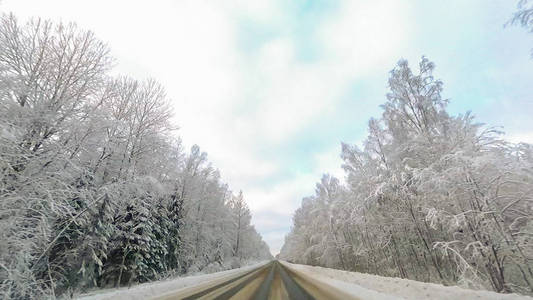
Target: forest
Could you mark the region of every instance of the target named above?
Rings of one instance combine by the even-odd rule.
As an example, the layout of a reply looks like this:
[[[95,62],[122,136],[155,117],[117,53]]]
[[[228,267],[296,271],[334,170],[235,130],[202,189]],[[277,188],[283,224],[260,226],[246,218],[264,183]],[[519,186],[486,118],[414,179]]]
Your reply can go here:
[[[533,293],[533,145],[524,143],[514,144],[506,142],[498,129],[477,123],[471,113],[453,116],[445,111],[449,100],[442,97],[443,82],[434,77],[435,64],[423,56],[416,69],[412,69],[406,60],[400,60],[390,74],[388,85],[390,90],[382,107],[382,117],[369,119],[368,134],[361,147],[343,142],[341,155],[345,177],[344,182],[326,173],[316,185],[315,195],[303,199],[301,206],[293,215],[293,225],[280,254],[280,258],[293,262],[410,279],[421,281],[490,289],[499,292]]]
[[[249,16],[248,7],[209,6],[203,1],[198,10],[189,8],[194,1],[182,6],[134,5],[129,21],[143,19],[142,30],[132,31],[131,23],[120,25],[119,34],[131,35],[123,45],[147,45],[149,60],[124,64],[137,71],[161,56],[159,63],[178,57],[166,70],[190,99],[172,99],[157,79],[137,79],[117,72],[117,63],[110,46],[92,32],[72,23],[36,18],[26,19],[0,12],[0,299],[45,299],[70,298],[101,289],[115,289],[153,281],[232,269],[273,258],[261,231],[274,249],[287,231],[280,220],[290,217],[288,207],[308,192],[296,196],[304,182],[311,188],[322,172],[313,173],[311,181],[302,181],[322,158],[319,152],[336,132],[357,131],[355,119],[366,121],[369,117],[344,101],[344,91],[360,83],[377,92],[369,72],[368,87],[362,77],[341,67],[366,69],[366,63],[355,63],[347,60],[368,60],[370,66],[384,61],[383,49],[394,50],[381,83],[388,88],[381,104],[380,115],[369,119],[363,138],[341,142],[342,178],[325,173],[292,216],[292,224],[277,258],[288,262],[454,286],[533,296],[533,144],[509,142],[500,124],[484,124],[470,111],[453,114],[437,64],[451,64],[464,53],[446,53],[447,60],[434,62],[424,55],[417,63],[400,58],[405,49],[381,45],[425,45],[439,47],[451,40],[466,42],[461,49],[454,44],[440,52],[478,47],[467,56],[486,64],[488,70],[513,81],[515,76],[499,70],[520,69],[523,65],[502,69],[484,61],[491,54],[480,46],[504,43],[478,43],[494,32],[478,30],[497,6],[468,17],[470,29],[460,21],[450,36],[460,31],[461,39],[440,39],[450,22],[430,23],[422,12],[436,11],[431,5],[412,10],[413,32],[431,33],[410,40],[410,25],[398,24],[398,34],[389,29],[390,17],[404,13],[393,1],[370,8],[364,5],[328,7],[317,4],[286,6],[268,12],[265,5]],[[251,178],[240,181],[253,200],[255,217],[264,216],[255,229],[244,192],[230,188],[213,162],[224,161],[236,170],[223,170]],[[517,25],[533,34],[533,0],[518,0],[518,9],[502,27]],[[197,145],[187,144],[187,136],[179,126],[193,126],[196,134],[209,137],[198,144],[226,142],[210,156]],[[192,116],[202,122],[181,124],[176,114],[183,111],[182,117]],[[517,106],[530,98],[500,100],[502,105]],[[483,89],[486,81],[475,79],[464,86]],[[111,16],[131,4],[126,1],[109,10]],[[295,161],[300,152],[318,159]],[[385,33],[374,37],[371,31],[380,25]],[[204,110],[191,107],[194,101],[203,101]],[[187,16],[182,23],[158,22],[178,19]],[[300,186],[285,189],[279,181]],[[357,11],[361,21],[344,12]],[[349,95],[355,102],[365,94]],[[318,130],[343,125],[335,131]],[[46,4],[53,10],[64,4]],[[467,74],[483,73],[474,67]],[[178,66],[185,71],[174,78]],[[148,6],[158,14],[144,13]],[[174,50],[189,47],[177,55]],[[100,28],[111,28],[104,21]],[[23,8],[30,13],[32,4]]]
[[[268,247],[251,223],[251,215],[242,193],[233,193],[207,159],[207,154],[196,145],[185,151],[172,120],[172,109],[163,87],[154,80],[138,80],[124,76],[109,75],[115,62],[108,47],[93,34],[71,23],[55,23],[37,18],[23,24],[13,15],[3,14],[0,22],[0,298],[35,299],[52,298],[94,288],[125,286],[187,273],[216,271],[240,266],[246,262],[272,258]]]
[[[325,174],[316,185],[315,194],[303,199],[300,208],[294,213],[292,226],[279,257],[293,262],[430,282],[492,290],[504,293],[512,292],[533,295],[533,144],[506,142],[504,134],[499,128],[477,122],[471,112],[453,116],[446,111],[449,100],[442,97],[443,82],[434,77],[435,64],[423,56],[416,68],[411,68],[406,60],[400,60],[390,74],[388,82],[389,90],[379,118],[371,118],[368,123],[368,135],[360,146],[343,142],[340,155],[345,176],[344,181]],[[533,2],[521,0],[515,13],[507,25],[519,25],[533,33]]]

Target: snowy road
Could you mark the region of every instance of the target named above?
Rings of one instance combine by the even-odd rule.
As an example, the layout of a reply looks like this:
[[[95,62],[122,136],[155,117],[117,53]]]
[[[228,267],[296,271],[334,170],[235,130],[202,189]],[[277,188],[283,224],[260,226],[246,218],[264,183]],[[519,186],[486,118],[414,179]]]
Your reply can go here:
[[[533,299],[529,297],[515,294],[500,294],[488,291],[479,291],[461,288],[456,286],[446,286],[397,278],[384,277],[373,275],[311,266],[292,264],[281,261],[272,261],[232,270],[210,274],[192,276],[163,281],[144,284],[129,288],[124,288],[105,291],[84,295],[81,299],[88,300],[155,299],[159,300],[188,299],[341,299],[345,300],[356,299],[368,300],[407,299],[473,299],[504,300]]]
[[[257,299],[261,300],[274,299],[360,299],[331,286],[324,284],[298,272],[277,261],[273,261],[265,265],[242,274],[233,277],[222,282],[217,281],[195,286],[154,298],[160,300],[183,299],[187,300],[198,299]]]

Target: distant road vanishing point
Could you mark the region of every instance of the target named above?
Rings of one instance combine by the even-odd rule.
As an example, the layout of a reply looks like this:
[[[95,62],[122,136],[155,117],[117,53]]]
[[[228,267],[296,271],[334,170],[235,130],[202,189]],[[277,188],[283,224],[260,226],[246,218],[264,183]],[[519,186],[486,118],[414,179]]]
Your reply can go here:
[[[292,269],[287,265],[276,260],[254,269],[243,274],[238,274],[232,277],[201,284],[157,297],[156,300],[169,300],[182,299],[186,300],[199,299],[215,299],[219,300],[230,299],[257,299],[261,300],[274,299],[344,299],[348,300],[353,299],[360,299],[312,278],[309,276]]]

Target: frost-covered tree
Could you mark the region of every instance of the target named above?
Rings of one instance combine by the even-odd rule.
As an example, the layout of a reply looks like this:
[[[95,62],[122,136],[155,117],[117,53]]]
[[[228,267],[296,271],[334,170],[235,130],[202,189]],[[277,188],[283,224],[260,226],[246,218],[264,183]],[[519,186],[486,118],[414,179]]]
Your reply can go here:
[[[517,25],[523,27],[529,31],[529,32],[533,32],[533,1],[529,0],[519,0],[517,5],[517,9],[508,24]],[[533,56],[533,51],[532,54]]]
[[[451,117],[446,111],[447,100],[441,97],[442,82],[433,77],[434,64],[423,57],[415,73],[403,59],[390,74],[387,101],[382,107],[384,111],[380,119],[370,119],[367,138],[363,144],[363,148],[343,143],[341,156],[344,162],[346,192],[327,176],[318,184],[316,195],[304,199],[294,216],[292,230],[287,236],[281,252],[281,258],[301,263],[314,264],[431,282],[489,288],[499,292],[533,293],[533,274],[531,234],[533,221],[532,200],[533,182],[530,144],[509,144],[500,139],[501,132],[474,122],[471,113]]]
[[[113,61],[107,46],[90,33],[73,24],[57,24],[36,18],[23,25],[12,15],[1,15],[0,23],[0,299],[52,298],[90,288],[126,285],[199,270],[219,270],[236,266],[244,260],[269,258],[268,248],[248,221],[243,223],[247,231],[240,234],[242,257],[234,257],[234,237],[240,232],[233,225],[233,195],[218,173],[207,161],[207,155],[194,146],[189,154],[184,151],[172,125],[170,104],[163,87],[154,80],[140,81],[122,76],[113,78],[108,74]]]
[[[533,31],[533,2],[529,0],[520,0],[517,5],[517,10],[514,14],[511,20],[511,24],[517,24],[529,30],[529,31]]]
[[[242,257],[242,251],[244,240],[243,242],[244,236],[249,229],[251,218],[250,212],[244,200],[243,195],[241,190],[237,197],[233,197],[230,202],[231,210],[231,216],[233,223],[235,234],[234,241],[234,246],[233,251],[235,256]]]

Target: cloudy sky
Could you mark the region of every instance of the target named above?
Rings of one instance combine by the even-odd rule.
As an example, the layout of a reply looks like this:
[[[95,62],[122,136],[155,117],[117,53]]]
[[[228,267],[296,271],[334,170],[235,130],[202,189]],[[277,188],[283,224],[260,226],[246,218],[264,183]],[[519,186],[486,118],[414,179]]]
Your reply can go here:
[[[436,75],[445,82],[445,97],[452,99],[448,110],[455,115],[472,109],[480,122],[503,127],[510,140],[533,142],[533,61],[530,57],[533,35],[520,28],[503,26],[512,14],[517,1],[501,0],[396,1],[392,0],[357,1],[329,0],[260,1],[244,0],[229,1],[177,0],[160,1],[70,0],[2,0],[0,10],[13,12],[20,17],[40,16],[57,20],[74,21],[109,43],[117,62],[114,72],[140,78],[153,77],[164,84],[173,103],[180,134],[187,146],[198,144],[209,156],[234,191],[243,190],[254,215],[253,222],[270,246],[273,253],[277,253],[291,224],[291,217],[303,197],[314,193],[314,183],[326,172],[342,177],[339,142],[359,143],[365,138],[367,119],[381,114],[379,105],[385,101],[388,73],[400,58],[406,58],[414,65],[423,54],[437,64]]]

